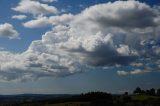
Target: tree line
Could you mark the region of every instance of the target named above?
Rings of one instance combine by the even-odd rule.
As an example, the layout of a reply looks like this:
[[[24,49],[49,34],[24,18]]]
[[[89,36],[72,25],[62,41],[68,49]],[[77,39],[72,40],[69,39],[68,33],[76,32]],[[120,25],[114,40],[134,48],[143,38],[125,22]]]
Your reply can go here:
[[[144,90],[139,87],[137,87],[133,92],[133,94],[142,94],[151,95],[156,96],[154,95],[160,96],[160,88],[156,90],[157,89],[152,88],[150,89]]]

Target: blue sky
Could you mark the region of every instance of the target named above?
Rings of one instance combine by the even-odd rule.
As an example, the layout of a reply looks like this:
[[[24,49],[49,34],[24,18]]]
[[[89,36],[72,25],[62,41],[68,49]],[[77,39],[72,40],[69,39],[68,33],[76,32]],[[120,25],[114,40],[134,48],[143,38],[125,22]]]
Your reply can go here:
[[[159,58],[160,50],[160,34],[159,30],[160,26],[160,2],[156,0],[127,1],[105,0],[49,0],[23,0],[0,0],[0,49],[0,62],[0,94],[16,94],[29,93],[58,94],[79,93],[91,91],[103,91],[115,93],[122,93],[125,91],[131,91],[138,86],[146,89],[154,87],[155,88],[160,88],[159,84],[160,78],[160,56]],[[23,18],[19,18],[20,14],[24,16]],[[29,6],[23,5],[26,3],[30,4]],[[16,19],[12,17],[16,15]]]

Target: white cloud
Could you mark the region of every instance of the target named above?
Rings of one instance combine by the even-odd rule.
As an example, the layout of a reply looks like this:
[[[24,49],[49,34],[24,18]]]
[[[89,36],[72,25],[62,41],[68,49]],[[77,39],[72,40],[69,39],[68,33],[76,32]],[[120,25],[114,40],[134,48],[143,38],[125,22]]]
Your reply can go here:
[[[117,1],[113,3],[109,3],[98,5],[93,6],[87,9],[82,12],[81,17],[79,17],[79,20],[75,20],[78,22],[77,23],[82,21],[83,20],[88,20],[88,21],[93,23],[98,24],[105,27],[109,26],[112,27],[118,27],[136,28],[134,27],[142,28],[152,26],[156,25],[155,24],[153,19],[155,15],[152,8],[149,6],[143,3],[132,1],[122,2],[124,1]],[[98,11],[101,10],[103,11]],[[144,17],[146,18],[141,18]],[[126,21],[127,19],[127,23]]]
[[[35,20],[33,20],[23,23],[23,26],[29,28],[38,28],[43,27],[49,25],[48,18],[46,17],[41,17]]]
[[[1,79],[8,80],[21,80],[23,81],[31,79],[34,80],[43,77],[52,77],[56,76],[60,77],[70,75],[77,73],[83,72],[89,69],[104,67],[114,67],[118,70],[125,69],[121,71],[116,72],[121,75],[125,75],[136,74],[147,72],[152,72],[153,68],[157,70],[159,69],[156,62],[156,64],[153,64],[160,59],[159,54],[158,56],[160,46],[159,42],[160,36],[159,27],[160,25],[154,21],[159,15],[155,9],[146,4],[135,1],[115,1],[117,2],[101,4],[89,7],[80,13],[76,15],[67,15],[47,17],[41,17],[36,20],[29,21],[26,27],[34,28],[35,27],[49,24],[53,24],[53,27],[51,31],[48,31],[43,35],[41,40],[33,41],[29,47],[25,52],[19,54],[15,54],[2,51],[0,53],[2,55],[0,59],[1,71],[0,73]],[[147,66],[147,70],[139,64],[139,65],[133,65],[134,62],[141,63],[145,66]],[[125,70],[126,67],[130,67],[134,70],[132,71]],[[136,69],[138,66],[142,67],[140,69]],[[149,32],[148,29],[152,29]]]
[[[146,73],[151,72],[153,71],[149,70],[145,70],[139,69],[134,69],[136,70],[128,71],[117,71],[117,74],[122,76],[129,75],[137,75]]]
[[[131,70],[130,74],[135,75],[135,74],[139,74],[143,73],[143,71],[139,69],[137,69],[132,71]]]
[[[30,0],[33,1],[39,1],[47,3],[58,2],[58,0]]]
[[[68,24],[73,20],[74,16],[71,14],[64,14],[60,16],[43,17],[40,17],[36,19],[28,21],[28,22],[23,23],[24,27],[31,28],[35,28],[44,27],[48,25],[55,25],[64,24]]]
[[[140,63],[138,63],[134,62],[130,64],[131,66],[136,67],[142,67],[143,65],[143,63],[138,62]]]
[[[128,75],[129,73],[125,71],[117,71],[117,74],[120,75]]]
[[[49,3],[56,2],[58,2],[58,0],[41,0],[41,1]]]
[[[122,44],[124,45],[120,44],[119,47],[118,49],[117,47],[117,50],[121,55],[128,56],[132,54],[138,55],[138,53],[136,51],[130,50],[131,49],[127,46],[129,45],[126,45]]]
[[[15,15],[11,17],[13,18],[11,19],[23,20],[27,18],[27,16],[25,15]]]
[[[35,15],[41,15],[50,14],[50,13],[54,14],[58,13],[58,12],[57,8],[53,6],[49,6],[48,4],[44,4],[37,1],[25,0],[21,0],[21,1],[18,5],[17,7],[12,8],[13,10],[23,13],[29,13]]]
[[[73,19],[74,21],[74,15],[70,14],[63,14],[60,16],[53,16],[49,17],[49,21],[48,19],[49,23],[51,23],[52,25],[65,24],[69,24]]]
[[[19,34],[14,28],[11,24],[7,23],[3,23],[5,24],[0,24],[0,37],[5,37],[11,39],[15,39],[20,38],[18,36]]]

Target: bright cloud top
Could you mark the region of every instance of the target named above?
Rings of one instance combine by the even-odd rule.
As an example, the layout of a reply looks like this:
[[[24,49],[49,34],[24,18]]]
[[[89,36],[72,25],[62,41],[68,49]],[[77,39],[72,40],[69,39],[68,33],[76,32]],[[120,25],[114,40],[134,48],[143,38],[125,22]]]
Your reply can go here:
[[[1,56],[0,61],[1,72],[0,73],[1,79],[6,80],[16,80],[25,81],[30,79],[33,80],[43,77],[60,77],[82,72],[96,68],[111,67],[117,68],[117,70],[121,70],[125,67],[129,67],[131,68],[121,71],[116,71],[120,75],[126,75],[130,74],[135,75],[140,73],[149,72],[160,69],[159,65],[160,63],[159,59],[160,49],[160,31],[160,11],[154,7],[153,8],[146,4],[135,1],[117,1],[112,3],[108,3],[91,6],[80,13],[75,15],[69,14],[65,14],[60,16],[42,17],[36,20],[32,20],[24,24],[25,27],[35,28],[35,27],[49,24],[53,25],[53,30],[47,32],[43,35],[41,40],[37,40],[32,42],[28,49],[24,52],[19,54],[14,54],[9,52],[3,51],[0,52]],[[26,0],[18,4],[21,6]],[[36,14],[42,12],[32,12],[31,13]]]

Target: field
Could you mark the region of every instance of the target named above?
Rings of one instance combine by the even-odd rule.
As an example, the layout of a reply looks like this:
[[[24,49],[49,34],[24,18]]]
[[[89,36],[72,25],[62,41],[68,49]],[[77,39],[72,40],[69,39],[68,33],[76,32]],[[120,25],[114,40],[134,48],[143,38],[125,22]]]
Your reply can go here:
[[[132,100],[142,101],[154,99],[160,99],[160,97],[159,96],[155,96],[143,95],[135,95],[131,96]]]
[[[90,102],[64,102],[66,103],[62,103],[52,104],[47,104],[44,106],[90,106]]]
[[[114,95],[103,92],[89,92],[89,93],[77,95],[22,95],[0,96],[0,106],[160,106],[160,96],[156,95],[139,94],[135,94],[129,95],[128,94]]]

